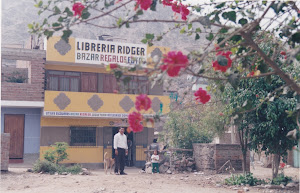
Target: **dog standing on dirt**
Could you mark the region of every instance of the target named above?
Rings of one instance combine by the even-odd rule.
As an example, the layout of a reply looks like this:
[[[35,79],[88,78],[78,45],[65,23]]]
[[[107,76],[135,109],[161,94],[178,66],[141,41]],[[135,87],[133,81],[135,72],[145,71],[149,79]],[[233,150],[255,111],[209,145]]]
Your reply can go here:
[[[107,154],[107,152],[105,152],[104,157],[104,164],[105,174],[107,174],[107,171],[110,166],[110,174],[112,173],[112,169],[115,164],[115,160],[114,158],[110,158]]]

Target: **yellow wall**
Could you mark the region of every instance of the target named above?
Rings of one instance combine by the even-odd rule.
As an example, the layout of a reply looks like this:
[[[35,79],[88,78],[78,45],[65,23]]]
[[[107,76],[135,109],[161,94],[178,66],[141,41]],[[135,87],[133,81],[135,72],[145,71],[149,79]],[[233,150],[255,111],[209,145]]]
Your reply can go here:
[[[46,60],[50,61],[54,61],[67,62],[75,63],[75,38],[69,38],[69,43],[71,47],[71,48],[65,55],[61,55],[54,47],[57,42],[61,39],[61,37],[57,37],[55,36],[48,39],[47,44]]]
[[[51,91],[45,91],[45,98],[44,111],[49,111],[72,112],[88,112],[111,113],[129,113],[135,111],[135,107],[132,107],[129,112],[124,111],[124,109],[118,104],[125,96],[129,96],[134,103],[137,95],[123,94],[100,93],[73,92]],[[60,110],[58,106],[54,103],[54,99],[61,93],[65,93],[67,97],[71,100],[70,104],[64,109]],[[94,110],[88,105],[88,100],[95,94],[99,96],[103,102],[103,106],[96,111],[92,111]],[[149,98],[152,99],[157,96],[163,104],[163,113],[168,113],[170,109],[169,108],[170,100],[169,96],[159,96],[149,95]],[[149,110],[142,113],[147,114],[155,114],[151,107]]]
[[[68,156],[68,160],[66,160],[60,163],[102,163],[103,161],[103,146],[95,146],[97,147],[91,146],[83,146],[79,147],[75,146],[69,146],[69,148],[67,150]],[[53,147],[47,146],[40,146],[40,160],[41,160],[45,159],[43,157],[44,152]]]

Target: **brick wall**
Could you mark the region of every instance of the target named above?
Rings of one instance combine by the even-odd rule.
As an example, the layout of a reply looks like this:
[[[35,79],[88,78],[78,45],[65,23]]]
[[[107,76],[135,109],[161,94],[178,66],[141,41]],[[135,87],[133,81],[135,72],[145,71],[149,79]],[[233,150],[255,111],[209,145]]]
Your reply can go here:
[[[1,55],[2,59],[13,60],[19,60],[30,61],[31,65],[31,83],[18,83],[2,82],[1,86],[2,90],[1,94],[2,100],[6,100],[29,101],[44,101],[44,66],[46,54],[44,50],[30,50],[26,49],[8,48],[2,48],[2,52]]]
[[[230,160],[233,167],[236,171],[242,171],[242,153],[240,145],[236,144],[193,144],[194,155],[196,163],[196,166],[197,170],[215,173],[229,160]],[[250,171],[250,155],[249,150],[247,154],[246,169],[248,171]]]
[[[8,170],[9,160],[9,156],[10,140],[10,134],[8,133],[2,133],[1,136],[1,171],[6,171]]]

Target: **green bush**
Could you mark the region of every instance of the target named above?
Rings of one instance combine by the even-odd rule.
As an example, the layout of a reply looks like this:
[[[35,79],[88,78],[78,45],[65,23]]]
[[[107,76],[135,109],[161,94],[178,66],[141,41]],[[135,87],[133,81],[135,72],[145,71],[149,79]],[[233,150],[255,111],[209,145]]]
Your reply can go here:
[[[41,160],[43,161],[38,160],[33,166],[33,171],[39,173],[41,172],[53,174],[57,171],[57,166],[56,164],[46,160]]]
[[[81,165],[77,164],[72,166],[67,167],[63,165],[59,165],[51,162],[47,160],[41,160],[43,161],[38,160],[34,165],[33,167],[33,171],[37,173],[41,173],[39,172],[54,174],[56,171],[58,174],[62,174],[64,172],[75,174],[82,172],[82,168]]]
[[[45,152],[43,156],[47,161],[58,164],[60,162],[68,158],[68,153],[67,155],[66,151],[68,147],[68,144],[64,142],[56,142],[55,144],[50,147],[52,147],[55,149],[50,149]]]
[[[276,185],[280,185],[281,184],[286,185],[293,180],[292,179],[292,178],[287,176],[283,176],[285,175],[281,173],[282,174],[280,174],[275,178],[272,180],[272,184]]]
[[[65,172],[73,174],[77,174],[81,172],[82,172],[82,168],[81,165],[77,164],[72,166],[66,167],[62,165],[60,166],[59,164],[57,168],[57,173],[61,174],[61,173]]]
[[[230,185],[236,185],[249,184],[251,186],[263,184],[267,183],[263,180],[253,177],[253,175],[252,173],[248,173],[246,174],[236,175],[232,175],[232,176],[226,179],[225,180],[225,184]]]

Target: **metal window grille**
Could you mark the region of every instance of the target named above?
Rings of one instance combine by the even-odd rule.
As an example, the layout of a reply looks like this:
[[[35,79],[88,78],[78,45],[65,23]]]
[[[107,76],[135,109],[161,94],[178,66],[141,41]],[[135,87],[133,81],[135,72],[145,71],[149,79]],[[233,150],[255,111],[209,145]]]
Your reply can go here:
[[[73,146],[96,146],[96,127],[71,127],[70,130],[70,134],[71,138],[70,145]]]

